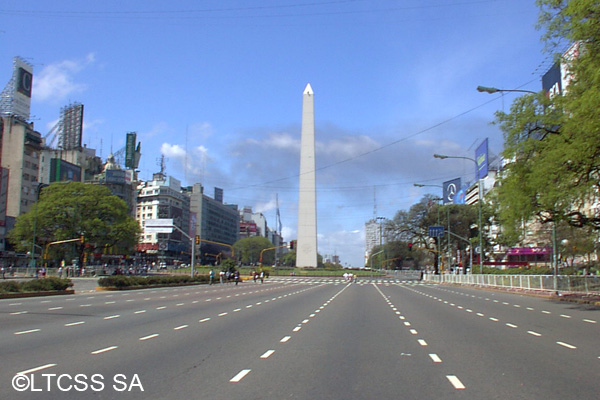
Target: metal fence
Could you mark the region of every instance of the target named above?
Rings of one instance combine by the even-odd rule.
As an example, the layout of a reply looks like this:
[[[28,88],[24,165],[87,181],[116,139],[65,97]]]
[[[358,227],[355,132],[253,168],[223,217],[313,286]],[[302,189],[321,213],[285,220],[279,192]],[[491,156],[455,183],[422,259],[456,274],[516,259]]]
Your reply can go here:
[[[596,294],[600,294],[600,276],[584,276],[562,275],[555,276],[551,275],[506,275],[484,274],[473,274],[465,275],[443,274],[439,275],[427,274],[423,279],[429,282],[450,283],[496,287],[504,287],[521,289],[548,291],[574,292]]]

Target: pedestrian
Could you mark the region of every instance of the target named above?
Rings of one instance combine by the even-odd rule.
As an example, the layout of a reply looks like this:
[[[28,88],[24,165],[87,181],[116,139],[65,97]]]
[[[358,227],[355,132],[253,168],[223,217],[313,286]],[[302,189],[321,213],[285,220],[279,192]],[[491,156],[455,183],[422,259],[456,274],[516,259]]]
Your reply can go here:
[[[234,274],[235,285],[237,286],[240,280],[240,278],[239,271],[236,270]]]
[[[59,278],[62,278],[63,270],[62,266],[61,265],[58,269],[58,272]]]
[[[2,279],[6,279],[5,276],[5,269],[3,265],[1,268],[2,275]]]
[[[223,284],[224,282],[225,273],[222,269],[219,274],[220,278],[220,284]]]
[[[213,284],[214,276],[215,274],[214,269],[211,269],[209,273],[209,284],[211,285]]]
[[[261,283],[264,283],[264,271],[261,271],[260,273],[260,277]]]

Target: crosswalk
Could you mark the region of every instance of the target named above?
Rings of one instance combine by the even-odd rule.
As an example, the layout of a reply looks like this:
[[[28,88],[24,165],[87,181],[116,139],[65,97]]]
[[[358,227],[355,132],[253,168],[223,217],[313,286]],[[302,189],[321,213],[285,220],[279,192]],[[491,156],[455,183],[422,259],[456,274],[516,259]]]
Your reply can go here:
[[[297,283],[320,284],[345,284],[350,283],[342,277],[303,277],[295,276],[285,277],[277,276],[269,278],[266,282],[279,283]],[[360,277],[354,283],[358,285],[383,285],[385,286],[402,284],[403,285],[430,285],[430,283],[416,280],[403,279],[385,278]]]

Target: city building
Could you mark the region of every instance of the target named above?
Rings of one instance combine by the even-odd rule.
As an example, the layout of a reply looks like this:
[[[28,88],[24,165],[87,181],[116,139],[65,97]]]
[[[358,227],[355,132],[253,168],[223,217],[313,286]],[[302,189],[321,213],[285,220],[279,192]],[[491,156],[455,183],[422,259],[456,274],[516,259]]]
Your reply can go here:
[[[164,172],[153,174],[153,181],[139,182],[137,188],[137,203],[136,218],[143,230],[146,219],[173,219],[173,225],[177,228],[171,233],[153,233],[143,232],[136,250],[142,263],[165,263],[171,265],[182,260],[189,260],[189,255],[191,251],[191,241],[183,235],[182,231],[189,236],[192,231],[190,224],[190,197],[182,191],[180,181],[172,177],[166,177]]]
[[[128,207],[129,212],[132,217],[135,217],[138,204],[137,203],[137,190],[136,183],[134,180],[134,170],[124,170],[117,164],[113,155],[111,154],[107,159],[102,172],[96,175],[90,183],[100,184],[108,187],[113,195],[115,195],[124,200]]]
[[[200,242],[196,253],[198,262],[203,263],[213,263],[223,259],[223,254],[230,254],[230,248],[238,239],[240,223],[240,218],[237,205],[231,204],[225,204],[223,201],[223,190],[219,188],[215,188],[215,194],[213,199],[204,194],[204,188],[201,183],[197,183],[191,187],[184,188],[185,195],[189,198],[190,208],[191,231],[194,236],[197,236]]]
[[[365,265],[368,265],[369,258],[373,249],[377,246],[380,246],[382,243],[382,226],[380,222],[376,219],[371,219],[365,223]]]

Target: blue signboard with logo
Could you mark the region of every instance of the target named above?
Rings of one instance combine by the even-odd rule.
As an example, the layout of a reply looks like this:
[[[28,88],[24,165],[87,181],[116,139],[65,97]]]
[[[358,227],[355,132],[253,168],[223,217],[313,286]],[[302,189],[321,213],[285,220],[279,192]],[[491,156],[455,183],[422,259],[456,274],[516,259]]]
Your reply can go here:
[[[484,179],[488,174],[488,139],[486,138],[476,150],[475,154],[475,158],[477,166],[476,177],[477,180]]]
[[[461,178],[457,178],[443,183],[443,204],[455,203],[455,198],[461,188]]]

